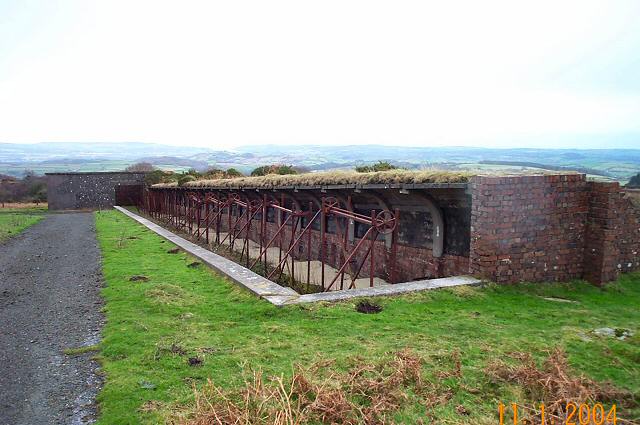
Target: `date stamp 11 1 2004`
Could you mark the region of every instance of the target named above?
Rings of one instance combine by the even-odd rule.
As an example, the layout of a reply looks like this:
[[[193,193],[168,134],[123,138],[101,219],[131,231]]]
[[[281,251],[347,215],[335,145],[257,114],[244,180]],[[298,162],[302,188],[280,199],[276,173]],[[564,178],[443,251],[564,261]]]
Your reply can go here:
[[[564,414],[561,416],[547,412],[544,402],[534,408],[526,407],[516,403],[510,403],[508,406],[502,403],[498,404],[499,421],[499,425],[520,425],[534,423],[539,423],[544,425],[616,425],[619,423],[622,425],[622,421],[618,419],[616,405],[605,407],[602,403],[597,403],[592,405],[584,403],[578,404],[568,401],[564,407]],[[525,410],[528,414],[526,420],[523,416]]]

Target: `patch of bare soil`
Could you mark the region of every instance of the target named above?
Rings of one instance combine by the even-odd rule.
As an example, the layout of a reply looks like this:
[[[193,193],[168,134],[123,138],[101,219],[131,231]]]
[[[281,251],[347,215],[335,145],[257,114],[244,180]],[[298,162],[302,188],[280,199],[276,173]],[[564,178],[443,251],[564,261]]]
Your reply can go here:
[[[383,307],[376,303],[366,300],[362,300],[356,304],[356,311],[367,314],[373,314],[381,312],[383,309]]]

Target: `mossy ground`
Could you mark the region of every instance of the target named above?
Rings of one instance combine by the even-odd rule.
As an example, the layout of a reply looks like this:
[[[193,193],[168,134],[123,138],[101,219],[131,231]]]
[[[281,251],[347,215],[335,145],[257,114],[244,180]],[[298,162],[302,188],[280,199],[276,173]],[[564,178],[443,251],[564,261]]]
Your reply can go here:
[[[507,360],[511,352],[528,352],[538,359],[544,358],[550,349],[559,346],[567,352],[572,373],[586,375],[598,381],[610,381],[620,388],[640,393],[640,274],[629,274],[602,289],[583,282],[454,288],[375,300],[384,309],[378,314],[360,314],[354,309],[358,300],[333,304],[319,304],[278,308],[258,299],[210,271],[207,267],[187,267],[194,260],[185,254],[167,254],[174,246],[117,211],[96,212],[98,236],[103,255],[105,311],[107,320],[100,355],[107,381],[99,396],[101,424],[163,423],[174,411],[193,402],[193,386],[200,387],[209,378],[226,389],[243,385],[243,371],[260,368],[266,375],[291,375],[293,363],[308,365],[323,359],[335,359],[332,368],[343,371],[356,357],[375,362],[407,347],[425,360],[424,378],[436,380],[438,371],[451,369],[452,353],[459,352],[463,375],[444,380],[454,395],[448,402],[436,407],[432,414],[444,423],[496,424],[498,403],[523,402],[519,386],[497,384],[489,379],[484,370],[493,360]],[[622,340],[594,336],[591,330],[603,327],[631,329],[635,336]],[[416,404],[398,412],[396,420],[401,423],[414,423],[425,416],[424,406]],[[150,281],[130,282],[132,275],[146,275]],[[202,365],[190,366],[189,357],[202,358]],[[467,410],[463,417],[456,408],[461,405]],[[562,298],[576,302],[565,302],[544,298]]]

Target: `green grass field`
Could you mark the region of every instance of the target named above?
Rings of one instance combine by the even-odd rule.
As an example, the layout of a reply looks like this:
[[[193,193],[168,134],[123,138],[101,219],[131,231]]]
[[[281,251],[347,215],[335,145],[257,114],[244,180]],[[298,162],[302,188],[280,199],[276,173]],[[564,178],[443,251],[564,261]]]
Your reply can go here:
[[[292,375],[292,364],[310,365],[321,360],[336,360],[329,368],[342,373],[354,364],[355,357],[364,362],[377,362],[406,347],[423,359],[422,376],[447,397],[427,409],[415,394],[393,414],[396,423],[416,423],[430,415],[442,424],[497,424],[499,402],[532,404],[536,402],[518,382],[497,382],[486,374],[486,368],[495,361],[513,362],[514,352],[531,353],[539,363],[557,346],[566,351],[571,375],[584,375],[599,382],[609,381],[620,389],[640,394],[640,274],[628,275],[602,289],[582,282],[507,286],[464,287],[375,300],[385,309],[378,314],[362,314],[354,311],[354,302],[277,308],[236,287],[204,266],[188,267],[193,260],[184,253],[168,254],[173,245],[116,211],[96,212],[98,236],[103,255],[105,312],[107,320],[99,355],[107,381],[99,396],[101,424],[164,423],[194,404],[193,388],[201,388],[209,379],[224,389],[240,388],[248,370],[262,370],[267,375]],[[624,340],[597,336],[591,331],[601,327],[627,328],[636,334]],[[638,410],[618,408],[619,417],[638,417]],[[459,354],[461,369],[458,375],[446,374]],[[204,363],[191,367],[187,358],[196,356]],[[149,281],[129,281],[133,275],[145,275]]]
[[[46,207],[35,207],[31,208],[0,208],[0,243],[11,237],[19,233],[25,229],[41,220],[46,210]]]

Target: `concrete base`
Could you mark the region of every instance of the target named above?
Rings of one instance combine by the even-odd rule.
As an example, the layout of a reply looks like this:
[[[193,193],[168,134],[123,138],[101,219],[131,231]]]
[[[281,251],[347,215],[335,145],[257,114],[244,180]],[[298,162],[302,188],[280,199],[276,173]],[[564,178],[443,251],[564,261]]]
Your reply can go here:
[[[301,295],[292,289],[281,286],[228,259],[199,246],[124,208],[116,206],[116,209],[168,240],[205,263],[237,284],[247,289],[262,298],[277,306],[325,301],[330,302],[350,299],[358,297],[388,296],[425,290],[465,285],[479,285],[482,281],[468,275],[401,283],[394,285],[378,282],[382,286],[369,287],[369,278],[357,279],[366,281],[366,287],[361,286],[356,289],[331,291],[323,293]],[[306,281],[306,262],[296,262],[296,277]],[[314,269],[321,263],[313,261]],[[236,240],[241,248],[243,242]],[[364,281],[356,284],[364,285]],[[325,265],[325,272],[329,268]],[[298,276],[298,268],[301,274]]]

